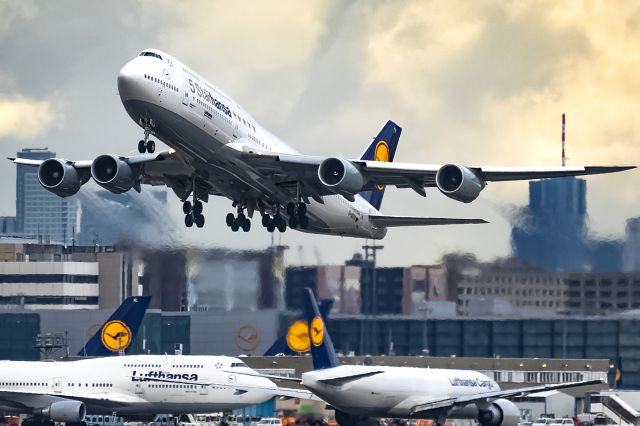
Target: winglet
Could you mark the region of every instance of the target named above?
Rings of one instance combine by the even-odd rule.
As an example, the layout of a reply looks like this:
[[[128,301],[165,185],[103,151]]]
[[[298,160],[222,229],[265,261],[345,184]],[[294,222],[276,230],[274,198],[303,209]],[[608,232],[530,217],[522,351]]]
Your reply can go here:
[[[105,356],[116,355],[123,351],[127,351],[133,341],[141,323],[151,298],[150,296],[136,296],[126,298],[118,308],[91,338],[79,352],[77,356]]]
[[[16,157],[7,157],[7,159],[13,162],[14,160],[15,162]]]
[[[309,325],[309,334],[311,351],[314,369],[325,369],[339,366],[339,362],[327,329],[321,315],[315,298],[310,288],[305,288],[306,295],[305,306],[306,319]]]

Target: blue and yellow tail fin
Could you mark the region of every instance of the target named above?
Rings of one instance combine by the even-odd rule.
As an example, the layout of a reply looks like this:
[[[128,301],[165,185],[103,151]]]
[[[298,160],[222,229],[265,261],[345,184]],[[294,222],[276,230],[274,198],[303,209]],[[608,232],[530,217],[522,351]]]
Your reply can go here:
[[[141,323],[151,298],[150,296],[137,296],[126,298],[118,308],[91,338],[79,352],[78,356],[100,357],[114,355],[127,351],[133,341]]]
[[[388,121],[377,136],[364,152],[360,159],[368,161],[375,161],[392,162],[394,158],[402,129],[392,121]],[[374,190],[364,191],[359,194],[377,210],[379,210],[383,199],[385,188],[383,185]]]
[[[305,312],[308,325],[309,336],[312,358],[314,369],[325,369],[339,366],[339,362],[327,329],[321,315],[315,298],[310,288],[305,288],[306,295],[305,306]]]
[[[285,334],[281,335],[264,354],[264,356],[275,356],[282,355],[291,356],[309,352],[310,348],[310,343],[307,320],[304,311],[287,329]],[[319,308],[322,318],[326,322],[329,314],[333,306],[333,300],[329,299],[323,299],[320,303]]]

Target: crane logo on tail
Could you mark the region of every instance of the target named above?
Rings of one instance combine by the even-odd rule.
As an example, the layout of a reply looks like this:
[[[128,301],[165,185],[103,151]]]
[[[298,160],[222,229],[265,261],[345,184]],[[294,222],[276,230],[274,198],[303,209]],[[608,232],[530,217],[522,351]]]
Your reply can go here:
[[[310,349],[310,343],[309,330],[308,323],[303,320],[297,320],[290,326],[287,332],[286,339],[287,344],[290,349],[297,352],[308,352]]]
[[[106,323],[101,330],[101,339],[104,347],[113,352],[118,352],[126,350],[131,342],[131,331],[125,323],[119,320],[114,320]]]
[[[323,343],[324,335],[324,324],[322,320],[319,316],[315,316],[311,322],[310,333],[311,340],[314,346],[319,346]]]
[[[382,162],[389,162],[390,156],[389,151],[389,147],[386,141],[380,140],[376,145],[374,151],[374,160]],[[384,185],[377,185],[377,189],[382,190],[384,189]]]

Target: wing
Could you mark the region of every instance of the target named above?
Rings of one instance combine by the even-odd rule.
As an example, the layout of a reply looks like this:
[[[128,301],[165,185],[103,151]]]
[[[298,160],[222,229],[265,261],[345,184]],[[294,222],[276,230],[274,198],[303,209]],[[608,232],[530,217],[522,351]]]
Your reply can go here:
[[[18,410],[29,410],[24,412],[30,413],[35,409],[47,406],[54,402],[69,400],[74,400],[83,402],[89,407],[109,408],[110,409],[125,406],[134,403],[145,402],[141,399],[133,396],[115,393],[106,393],[100,394],[84,395],[69,393],[47,393],[24,391],[17,391],[4,389],[0,389],[0,404],[4,407],[12,407]]]
[[[376,226],[387,227],[422,226],[437,225],[471,224],[478,224],[489,223],[482,219],[466,219],[444,218],[411,217],[407,216],[398,216],[380,215],[378,216],[369,216],[369,220]]]
[[[412,414],[448,407],[462,406],[475,403],[490,403],[498,399],[519,396],[524,396],[533,393],[551,390],[557,390],[576,387],[592,385],[599,385],[605,383],[601,380],[591,380],[587,381],[572,382],[557,384],[551,384],[503,390],[467,395],[456,397],[446,398],[439,400],[426,401],[410,400],[410,411]]]
[[[351,159],[317,157],[292,154],[283,154],[245,150],[242,158],[258,171],[271,176],[280,188],[296,192],[298,183],[302,184],[300,189],[304,196],[316,199],[320,196],[337,193],[323,184],[319,177],[319,169],[323,161],[336,160],[353,165],[355,170],[363,176],[364,184],[360,191],[367,191],[386,186],[395,186],[399,188],[411,188],[422,196],[426,194],[424,188],[438,186],[436,179],[439,172],[449,171],[453,174],[458,169],[461,181],[464,174],[477,179],[482,189],[487,181],[509,181],[613,173],[635,168],[635,166],[533,167],[506,167],[464,166],[453,164],[439,165],[370,161]]]

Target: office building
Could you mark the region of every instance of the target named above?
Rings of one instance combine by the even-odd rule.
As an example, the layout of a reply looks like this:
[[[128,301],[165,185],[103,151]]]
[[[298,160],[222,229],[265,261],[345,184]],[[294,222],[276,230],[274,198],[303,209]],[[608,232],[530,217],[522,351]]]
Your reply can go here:
[[[623,270],[627,272],[640,272],[640,217],[628,219],[626,224],[623,260]]]
[[[79,211],[79,207],[76,195],[70,197],[62,198],[46,190],[40,185],[37,174],[38,168],[24,165],[16,165],[16,220],[15,231],[29,236],[33,236],[46,243],[51,242],[70,244],[74,234],[77,230]],[[17,153],[17,157],[36,160],[42,160],[55,157],[55,153],[45,149],[36,149],[26,148]]]

